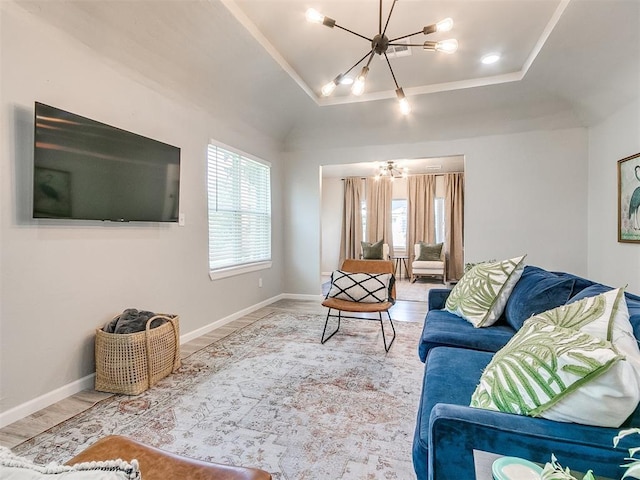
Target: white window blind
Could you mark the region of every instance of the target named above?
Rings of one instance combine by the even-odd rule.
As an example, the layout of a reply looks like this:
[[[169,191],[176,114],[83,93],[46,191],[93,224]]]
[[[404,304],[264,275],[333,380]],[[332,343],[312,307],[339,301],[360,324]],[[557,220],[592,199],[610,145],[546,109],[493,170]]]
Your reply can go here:
[[[254,265],[271,261],[271,211],[270,166],[266,164],[213,144],[209,144],[208,149],[209,266],[211,273]]]

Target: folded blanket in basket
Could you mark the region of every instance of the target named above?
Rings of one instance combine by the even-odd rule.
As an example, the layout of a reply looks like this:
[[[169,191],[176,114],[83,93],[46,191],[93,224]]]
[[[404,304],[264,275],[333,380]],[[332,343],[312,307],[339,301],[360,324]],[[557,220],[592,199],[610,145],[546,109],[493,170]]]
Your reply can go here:
[[[139,332],[145,330],[147,321],[157,314],[149,311],[139,311],[136,309],[126,309],[123,313],[117,316],[103,327],[103,331],[108,333],[125,334]],[[160,326],[167,322],[167,320],[163,318],[158,318],[151,322],[150,328],[155,328]]]

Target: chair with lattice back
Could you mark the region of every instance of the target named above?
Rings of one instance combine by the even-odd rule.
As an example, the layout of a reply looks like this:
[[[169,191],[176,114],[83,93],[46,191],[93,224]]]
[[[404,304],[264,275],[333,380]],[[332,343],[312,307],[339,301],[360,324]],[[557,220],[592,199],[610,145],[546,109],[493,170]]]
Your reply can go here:
[[[339,270],[351,275],[339,274],[342,285],[338,285],[338,281],[335,277],[337,272],[332,276],[332,284],[329,292],[322,303],[328,310],[321,341],[322,345],[338,332],[342,318],[346,318],[379,321],[381,326],[384,348],[388,352],[395,338],[396,334],[389,310],[394,305],[396,296],[394,270],[393,262],[388,260],[368,260],[346,259]],[[393,335],[388,345],[383,322],[383,313],[385,313],[393,331]],[[330,318],[338,318],[337,327],[332,333],[325,337]],[[377,318],[369,316],[355,316],[343,315],[343,312],[367,314],[378,314]],[[331,311],[336,310],[337,314]]]

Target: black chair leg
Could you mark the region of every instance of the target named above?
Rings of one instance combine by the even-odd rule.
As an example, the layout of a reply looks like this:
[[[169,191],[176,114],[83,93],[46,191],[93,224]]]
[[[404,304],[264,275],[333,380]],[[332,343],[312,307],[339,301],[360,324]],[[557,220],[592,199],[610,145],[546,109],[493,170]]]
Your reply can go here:
[[[379,318],[382,332],[384,347],[386,352],[388,352],[395,339],[396,335],[395,327],[394,326],[389,312],[388,310],[386,311],[388,318],[389,322],[391,326],[393,332],[393,336],[389,344],[387,346],[382,316],[382,312],[379,312]]]
[[[342,311],[338,310],[338,324],[336,329],[329,336],[325,338],[325,334],[327,329],[328,323],[330,316],[331,309],[329,308],[328,310],[326,319],[325,324],[322,335],[321,344],[323,344],[333,336],[337,333],[340,327],[341,316],[341,312]]]

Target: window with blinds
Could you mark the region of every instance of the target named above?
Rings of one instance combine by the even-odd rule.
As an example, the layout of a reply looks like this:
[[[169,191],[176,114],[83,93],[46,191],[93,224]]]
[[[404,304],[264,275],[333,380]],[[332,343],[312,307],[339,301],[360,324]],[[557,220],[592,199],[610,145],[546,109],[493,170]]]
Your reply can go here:
[[[209,268],[212,279],[259,269],[271,267],[271,210],[270,165],[216,144],[208,144],[208,203],[209,235]]]

